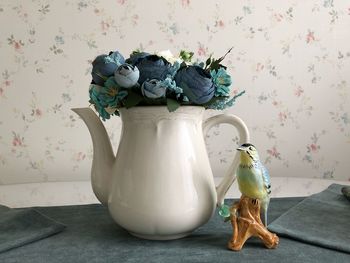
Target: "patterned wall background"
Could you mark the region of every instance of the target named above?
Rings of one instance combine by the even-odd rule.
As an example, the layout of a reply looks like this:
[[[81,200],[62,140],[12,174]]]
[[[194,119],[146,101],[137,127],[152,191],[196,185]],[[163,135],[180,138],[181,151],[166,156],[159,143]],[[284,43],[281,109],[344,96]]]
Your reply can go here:
[[[88,106],[88,88],[90,81],[91,60],[97,55],[117,49],[126,56],[134,49],[139,48],[150,52],[168,49],[177,54],[181,49],[193,50],[196,57],[203,59],[211,53],[218,57],[224,54],[231,46],[235,47],[225,60],[234,81],[234,92],[247,91],[228,112],[236,114],[246,121],[252,133],[252,141],[257,147],[272,176],[293,177],[312,177],[345,180],[350,180],[350,85],[350,2],[345,0],[231,1],[169,0],[165,1],[97,0],[54,1],[42,0],[21,1],[1,0],[0,9],[0,184],[27,182],[88,180],[92,155],[91,141],[87,129],[70,108]],[[234,154],[237,139],[234,131],[224,125],[211,130],[206,139],[215,176],[221,176]],[[106,123],[114,145],[117,145],[121,122],[116,117]],[[210,116],[219,112],[207,112]]]

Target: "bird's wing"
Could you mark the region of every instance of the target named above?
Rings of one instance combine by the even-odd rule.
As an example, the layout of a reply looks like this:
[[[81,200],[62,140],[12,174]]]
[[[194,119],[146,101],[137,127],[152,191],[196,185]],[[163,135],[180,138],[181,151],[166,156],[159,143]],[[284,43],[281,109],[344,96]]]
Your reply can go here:
[[[264,186],[268,194],[272,193],[271,192],[271,187],[270,176],[268,171],[264,165],[260,162],[259,163],[259,167],[261,171],[262,176],[263,178]]]

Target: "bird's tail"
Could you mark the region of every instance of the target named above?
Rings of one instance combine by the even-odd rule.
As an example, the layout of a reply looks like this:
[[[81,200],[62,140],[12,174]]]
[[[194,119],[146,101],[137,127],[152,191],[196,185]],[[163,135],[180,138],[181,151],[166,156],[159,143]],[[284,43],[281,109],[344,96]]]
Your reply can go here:
[[[267,210],[264,210],[264,224],[266,228],[267,226]]]
[[[270,200],[270,198],[266,198],[262,203],[261,206],[264,217],[264,224],[266,228],[268,224],[267,217],[267,212]]]

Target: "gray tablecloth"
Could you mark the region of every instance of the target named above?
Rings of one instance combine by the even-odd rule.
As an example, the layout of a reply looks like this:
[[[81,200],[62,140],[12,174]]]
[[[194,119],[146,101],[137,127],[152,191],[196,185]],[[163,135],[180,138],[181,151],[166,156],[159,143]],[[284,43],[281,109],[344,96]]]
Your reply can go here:
[[[60,232],[66,227],[64,225],[42,214],[34,209],[30,208],[18,209],[11,209],[7,207],[0,205],[0,260],[1,258],[1,253],[19,247],[23,246],[32,242],[35,242],[41,239],[43,239]]]
[[[240,252],[229,251],[226,247],[233,231],[229,223],[223,223],[222,219],[216,213],[208,223],[196,231],[190,236],[182,239],[171,241],[151,241],[143,240],[133,237],[113,222],[106,208],[100,205],[84,205],[82,206],[48,207],[37,208],[38,211],[66,225],[66,229],[60,233],[50,237],[0,254],[0,263],[21,262],[35,263],[46,262],[72,262],[76,263],[83,262],[191,262],[266,262],[270,263],[279,262],[296,262],[300,263],[315,262],[350,262],[350,255],[348,254],[303,243],[282,237],[278,248],[271,250],[264,248],[260,240],[254,239],[249,240]],[[272,221],[302,200],[302,198],[284,198],[282,199],[272,199],[269,211],[269,220]]]
[[[308,197],[298,204],[286,212],[269,225],[269,229],[281,235],[324,247],[346,252],[350,254],[350,203],[342,193],[341,190],[344,185],[333,184],[326,189],[326,190]]]

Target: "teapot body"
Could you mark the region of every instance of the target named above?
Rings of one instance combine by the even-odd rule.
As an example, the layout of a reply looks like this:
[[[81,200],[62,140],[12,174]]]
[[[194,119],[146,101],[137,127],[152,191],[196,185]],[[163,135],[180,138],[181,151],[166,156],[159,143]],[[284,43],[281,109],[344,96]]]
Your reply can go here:
[[[147,106],[120,110],[122,121],[122,129],[120,142],[114,163],[111,172],[111,179],[108,198],[108,208],[113,219],[132,234],[141,238],[163,240],[179,238],[187,235],[209,220],[215,209],[217,198],[214,181],[205,145],[202,127],[202,123],[204,108],[197,106],[184,106],[173,112],[169,112],[167,108],[162,106]]]
[[[186,236],[194,230],[208,221],[215,210],[216,206],[222,207],[226,192],[235,180],[235,174],[239,161],[239,155],[236,154],[221,182],[215,187],[212,173],[205,145],[203,134],[207,133],[211,127],[223,123],[230,124],[238,130],[240,144],[249,142],[249,132],[244,122],[238,116],[227,114],[220,114],[209,118],[203,122],[204,107],[198,106],[181,106],[174,112],[169,112],[166,106],[148,106],[144,107],[121,108],[122,129],[119,147],[115,156],[105,127],[91,108],[77,108],[71,109],[81,117],[89,129],[93,145],[93,157],[91,173],[92,188],[96,196],[101,203],[108,206],[111,215],[116,222],[132,234],[142,238],[160,240],[174,239]]]

